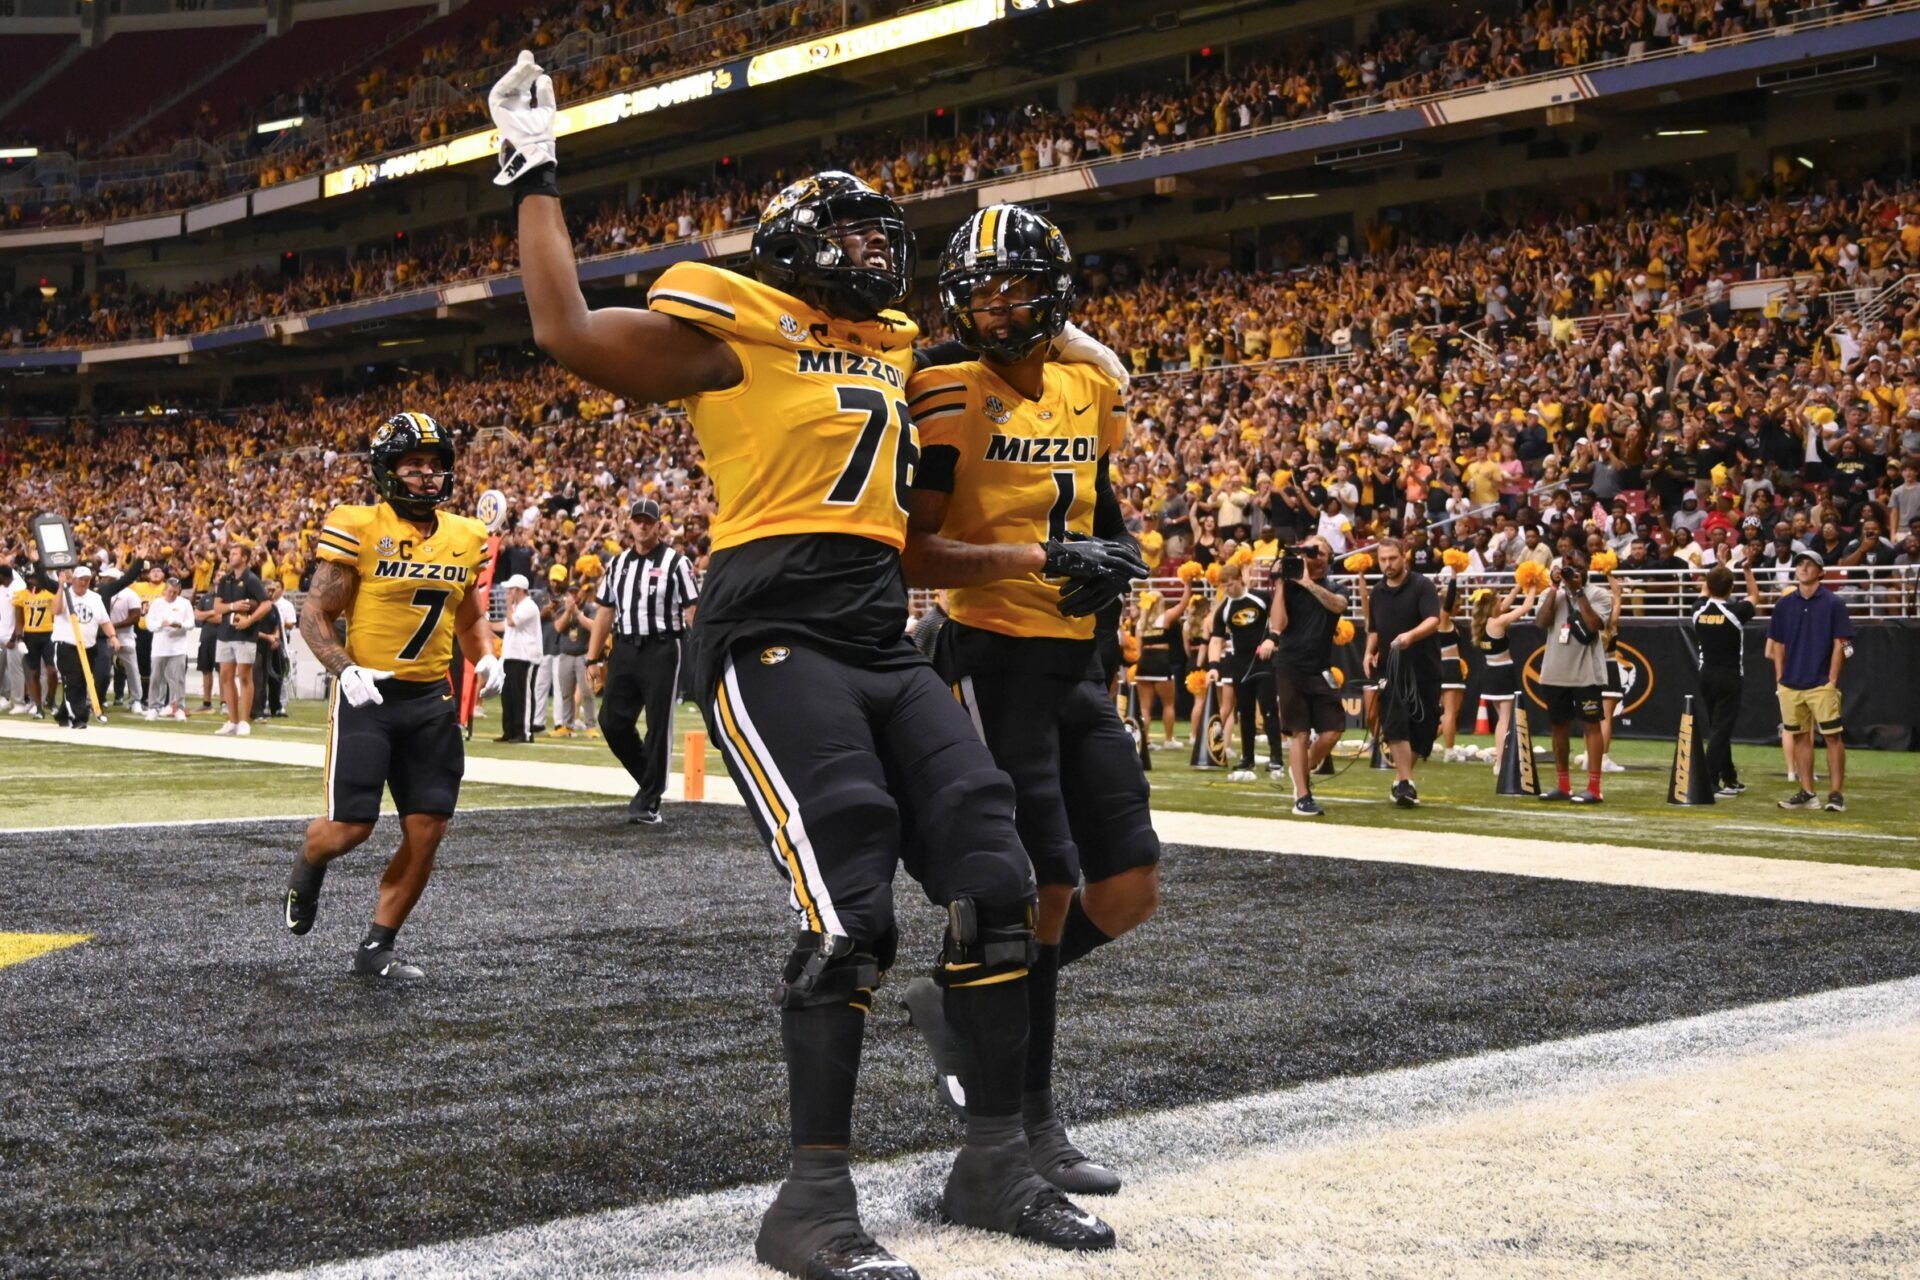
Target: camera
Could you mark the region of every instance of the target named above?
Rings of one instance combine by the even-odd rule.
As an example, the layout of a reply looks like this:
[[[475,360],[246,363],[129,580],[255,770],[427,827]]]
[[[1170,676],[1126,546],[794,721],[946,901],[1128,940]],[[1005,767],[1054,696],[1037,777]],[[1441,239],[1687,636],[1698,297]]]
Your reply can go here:
[[[1301,580],[1304,574],[1305,562],[1301,556],[1292,552],[1284,552],[1280,560],[1279,567],[1279,576],[1284,581],[1296,581]]]

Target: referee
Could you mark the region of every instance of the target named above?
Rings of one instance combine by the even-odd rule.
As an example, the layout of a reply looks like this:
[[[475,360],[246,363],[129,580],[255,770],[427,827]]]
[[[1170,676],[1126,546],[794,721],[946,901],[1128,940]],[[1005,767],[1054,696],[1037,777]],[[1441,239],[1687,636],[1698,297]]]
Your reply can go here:
[[[663,543],[660,505],[648,497],[633,502],[629,512],[630,546],[614,558],[601,583],[587,652],[588,666],[607,662],[600,726],[608,745],[639,787],[629,804],[629,822],[658,825],[668,766],[674,702],[677,696],[683,639],[692,617],[698,592],[690,560]],[[644,710],[647,731],[643,740],[636,725]]]

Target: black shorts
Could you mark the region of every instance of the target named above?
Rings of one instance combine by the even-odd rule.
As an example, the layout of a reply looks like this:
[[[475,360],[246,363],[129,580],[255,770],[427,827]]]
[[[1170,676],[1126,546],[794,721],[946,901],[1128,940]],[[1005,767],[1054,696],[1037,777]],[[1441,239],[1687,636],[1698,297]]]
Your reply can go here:
[[[1606,695],[1618,698],[1624,698],[1623,674],[1620,662],[1616,657],[1608,656],[1605,660],[1606,679],[1601,691]]]
[[[1438,671],[1414,672],[1414,706],[1408,709],[1392,705],[1391,685],[1383,685],[1380,694],[1380,734],[1383,742],[1407,741],[1417,759],[1427,759],[1437,738],[1440,713],[1441,683]]]
[[[50,664],[53,660],[51,633],[36,633],[23,636],[25,651],[24,657],[27,670],[37,672],[43,665]]]
[[[1331,732],[1343,731],[1347,724],[1347,713],[1339,691],[1329,683],[1324,673],[1299,671],[1284,667],[1275,667],[1278,716],[1282,732],[1288,734]]]
[[[219,629],[217,625],[208,624],[201,627],[199,635],[196,669],[200,674],[212,674],[218,672],[217,653],[217,634]]]
[[[1597,685],[1570,687],[1541,684],[1539,688],[1541,699],[1545,703],[1550,722],[1555,726],[1576,721],[1596,725],[1602,722],[1601,688]]]
[[[1166,645],[1159,646],[1143,646],[1139,660],[1136,666],[1135,679],[1139,681],[1162,681],[1172,679],[1171,650]]]
[[[966,896],[985,906],[1016,907],[1034,896],[1033,872],[1014,828],[1014,791],[951,692],[926,663],[874,668],[856,665],[793,642],[775,642],[763,636],[733,645],[719,662],[714,685],[703,693],[706,723],[789,891],[789,903],[800,929],[849,937],[862,949],[872,949],[894,933],[893,880],[896,866],[904,864],[938,906]]]
[[[1140,763],[1139,750],[1103,686],[1092,680],[1013,669],[1000,674],[957,676],[951,686],[999,765],[1012,779],[1015,792],[1015,826],[1041,885],[1070,885],[1103,880],[1124,871],[1158,863],[1161,845],[1151,823],[1148,784]]]
[[[384,702],[356,708],[335,687],[330,704],[325,776],[326,818],[337,822],[370,823],[378,820],[382,791],[390,788],[399,814],[451,814],[455,811],[464,770],[464,745],[455,702],[447,680],[419,682],[389,679],[378,682]]]

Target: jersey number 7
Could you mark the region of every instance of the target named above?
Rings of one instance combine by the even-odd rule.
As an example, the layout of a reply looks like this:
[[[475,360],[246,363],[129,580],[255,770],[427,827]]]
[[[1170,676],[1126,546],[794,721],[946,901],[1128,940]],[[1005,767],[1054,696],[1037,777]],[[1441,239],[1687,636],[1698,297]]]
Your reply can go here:
[[[907,508],[912,466],[917,462],[918,450],[912,439],[912,431],[905,404],[899,400],[889,401],[882,391],[870,387],[842,386],[836,388],[842,412],[866,414],[866,420],[845,467],[824,501],[830,505],[852,505],[859,501],[868,484],[891,415],[898,423],[899,428],[894,463],[894,486],[896,501],[902,512]]]
[[[417,631],[398,652],[397,657],[405,662],[417,659],[434,633],[451,593],[447,589],[419,588],[414,593],[411,603],[415,609],[425,609],[425,615]]]

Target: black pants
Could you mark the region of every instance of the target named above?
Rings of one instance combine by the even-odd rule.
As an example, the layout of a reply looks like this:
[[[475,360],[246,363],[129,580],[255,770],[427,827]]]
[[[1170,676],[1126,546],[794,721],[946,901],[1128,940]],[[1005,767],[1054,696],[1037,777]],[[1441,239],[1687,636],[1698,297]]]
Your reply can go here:
[[[279,714],[282,709],[282,690],[284,677],[282,672],[280,650],[261,640],[256,642],[256,658],[254,668],[254,695],[251,717],[255,719]]]
[[[1280,726],[1275,678],[1271,663],[1257,663],[1253,671],[1235,680],[1236,702],[1236,717],[1239,721],[1241,744],[1240,768],[1252,769],[1254,764],[1254,746],[1256,734],[1254,715],[1256,707],[1263,718],[1270,751],[1270,768],[1284,768],[1287,762],[1286,745]]]
[[[102,633],[91,647],[90,659],[98,698],[104,708],[111,702],[113,682],[118,668],[111,645]]]
[[[1710,776],[1718,786],[1738,782],[1732,751],[1732,739],[1742,698],[1743,679],[1739,671],[1708,667],[1700,671],[1702,708],[1708,727],[1706,758]]]
[[[634,640],[616,639],[608,659],[607,676],[600,713],[600,728],[609,747],[638,786],[633,804],[642,809],[658,808],[665,789],[672,735],[672,715],[680,677],[682,642],[679,636],[656,636]],[[643,712],[647,726],[644,739],[637,726]]]
[[[502,717],[502,735],[510,740],[530,741],[532,724],[531,690],[530,686],[534,663],[523,659],[505,659],[505,681],[501,697]]]
[[[83,651],[71,644],[56,642],[54,646],[55,662],[61,685],[62,702],[58,715],[62,722],[84,726],[90,723],[92,715],[87,689],[86,672],[82,657]]]
[[[151,648],[152,644],[152,633],[144,628],[136,627],[134,633],[135,639],[137,668],[141,678],[143,691],[150,687],[152,676]]]

